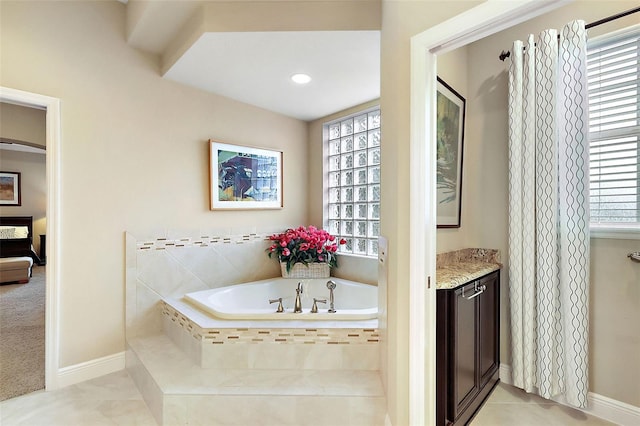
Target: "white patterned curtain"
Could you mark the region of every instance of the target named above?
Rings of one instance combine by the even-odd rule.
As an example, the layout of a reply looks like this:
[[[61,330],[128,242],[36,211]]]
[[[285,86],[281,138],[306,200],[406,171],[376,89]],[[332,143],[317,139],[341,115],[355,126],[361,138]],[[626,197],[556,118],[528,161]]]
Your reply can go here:
[[[512,338],[512,372],[514,385],[547,398],[563,395],[568,403],[578,407],[586,407],[588,388],[588,297],[589,275],[588,112],[586,66],[586,33],[583,21],[573,21],[565,26],[558,37],[558,30],[546,30],[540,34],[537,41],[530,35],[526,44],[520,41],[513,42],[509,73],[509,280]]]

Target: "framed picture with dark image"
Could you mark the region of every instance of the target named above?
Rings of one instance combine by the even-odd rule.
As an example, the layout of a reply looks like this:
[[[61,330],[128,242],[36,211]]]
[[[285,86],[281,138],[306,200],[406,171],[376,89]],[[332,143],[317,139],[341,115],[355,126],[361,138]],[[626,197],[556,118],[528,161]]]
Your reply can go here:
[[[437,81],[437,134],[436,138],[437,148],[436,182],[437,202],[437,228],[460,228],[462,186],[462,177],[465,110],[466,102],[464,98],[438,76]]]
[[[210,140],[211,210],[263,209],[278,209],[283,207],[282,152],[258,148],[233,145]]]
[[[10,172],[0,171],[0,206],[21,206],[21,176],[20,172]]]

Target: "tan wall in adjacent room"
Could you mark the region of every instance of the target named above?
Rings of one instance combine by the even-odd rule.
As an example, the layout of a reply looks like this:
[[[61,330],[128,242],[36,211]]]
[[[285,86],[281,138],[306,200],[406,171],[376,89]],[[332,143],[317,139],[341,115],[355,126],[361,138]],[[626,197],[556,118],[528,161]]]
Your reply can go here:
[[[31,145],[46,146],[46,111],[39,109],[21,106],[4,102],[0,102],[0,137],[14,141],[21,141]]]
[[[40,235],[46,234],[46,203],[47,199],[46,174],[46,154],[4,150],[0,150],[0,171],[20,172],[21,188],[21,206],[0,206],[0,216],[33,216],[33,230],[32,241],[36,253],[40,254]]]

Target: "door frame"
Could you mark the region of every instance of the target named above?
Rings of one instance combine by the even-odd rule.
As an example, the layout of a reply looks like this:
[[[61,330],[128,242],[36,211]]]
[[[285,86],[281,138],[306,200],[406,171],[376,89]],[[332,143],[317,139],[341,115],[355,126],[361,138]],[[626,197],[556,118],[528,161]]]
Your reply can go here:
[[[489,0],[429,29],[411,38],[410,171],[411,193],[415,195],[410,203],[410,290],[409,359],[409,423],[416,426],[435,423],[436,397],[436,301],[435,276],[436,238],[436,175],[434,166],[436,159],[436,93],[437,55],[453,50],[573,2],[573,0],[554,0],[550,1],[528,0],[510,1]]]
[[[61,256],[60,245],[60,143],[61,132],[60,109],[60,99],[0,86],[0,102],[4,102],[46,111],[46,184],[47,192],[46,215],[47,219],[46,230],[46,245],[47,261],[46,276],[45,327],[45,390],[58,389],[59,347],[59,307],[60,293],[59,289]]]

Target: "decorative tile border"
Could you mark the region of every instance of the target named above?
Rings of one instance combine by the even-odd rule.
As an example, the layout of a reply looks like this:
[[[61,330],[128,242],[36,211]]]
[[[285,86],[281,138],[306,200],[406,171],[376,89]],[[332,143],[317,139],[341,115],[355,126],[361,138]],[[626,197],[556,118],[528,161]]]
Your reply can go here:
[[[149,240],[141,241],[136,243],[136,250],[160,250],[176,248],[193,247],[207,247],[211,245],[222,244],[239,244],[263,241],[269,241],[270,233],[250,233],[250,234],[218,236],[185,237],[176,239],[158,238],[154,240]]]
[[[169,318],[172,322],[186,330],[196,340],[208,344],[236,344],[240,343],[251,344],[269,343],[282,344],[328,344],[333,345],[356,344],[378,344],[380,339],[379,329],[345,328],[263,328],[234,328],[204,329],[200,327],[184,315],[162,300],[162,314]]]

